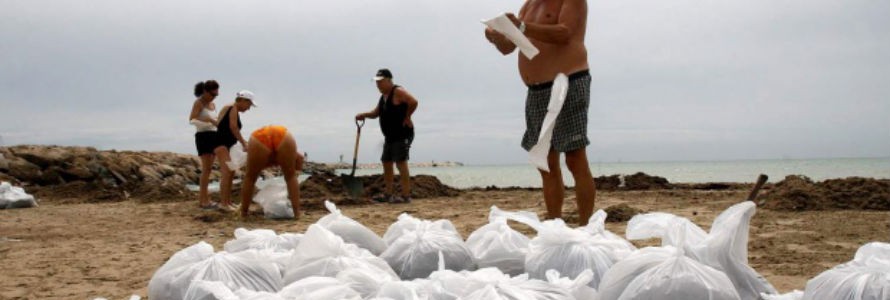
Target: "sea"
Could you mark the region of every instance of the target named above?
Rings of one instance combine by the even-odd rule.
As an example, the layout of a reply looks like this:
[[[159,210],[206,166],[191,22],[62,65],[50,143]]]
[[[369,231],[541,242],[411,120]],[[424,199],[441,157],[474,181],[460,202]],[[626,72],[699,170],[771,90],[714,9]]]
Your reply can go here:
[[[884,179],[890,179],[890,157],[884,158],[840,158],[818,159],[785,159],[763,160],[649,162],[606,162],[589,164],[594,176],[627,175],[643,172],[650,175],[661,176],[674,183],[698,183],[715,182],[746,183],[755,182],[760,173],[769,176],[769,182],[778,182],[788,175],[804,175],[816,181],[854,176]],[[512,164],[508,165],[467,165],[456,167],[414,167],[409,169],[412,175],[433,175],[445,184],[457,188],[490,187],[525,187],[538,188],[542,186],[539,173],[531,164]],[[379,174],[383,172],[382,168],[356,169],[356,176]],[[562,171],[565,185],[573,186],[575,182],[564,165]],[[210,183],[211,192],[219,191],[218,182]],[[261,180],[256,187],[261,188],[268,183]],[[336,170],[340,174],[348,174],[351,170]],[[302,183],[309,175],[301,175],[299,179]],[[188,185],[189,189],[197,191],[197,185]],[[282,181],[279,177],[271,181]]]
[[[788,175],[803,175],[817,181],[854,176],[886,179],[890,179],[890,158],[849,158],[750,160],[724,161],[641,162],[607,162],[589,164],[594,176],[619,174],[628,175],[640,172],[663,177],[673,183],[736,182],[740,183],[755,182],[760,173],[769,176],[769,182],[778,182]],[[541,187],[540,173],[530,164],[514,164],[512,165],[467,165],[459,167],[418,167],[409,169],[412,175],[422,174],[435,176],[445,184],[459,188],[484,187],[492,186],[503,187]],[[382,174],[382,169],[357,169],[356,175]],[[566,186],[574,186],[574,181],[564,165],[562,173]],[[341,173],[347,173],[352,170],[337,170]]]

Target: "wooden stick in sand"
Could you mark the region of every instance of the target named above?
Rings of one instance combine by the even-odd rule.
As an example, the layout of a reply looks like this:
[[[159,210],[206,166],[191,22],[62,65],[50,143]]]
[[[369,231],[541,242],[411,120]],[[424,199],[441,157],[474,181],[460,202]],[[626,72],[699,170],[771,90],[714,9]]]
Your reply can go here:
[[[760,190],[767,181],[768,180],[768,176],[764,174],[760,174],[757,181],[751,191],[747,199],[748,201],[752,201],[756,200],[757,197]],[[760,202],[762,203],[758,203],[758,205],[762,205],[764,203]]]

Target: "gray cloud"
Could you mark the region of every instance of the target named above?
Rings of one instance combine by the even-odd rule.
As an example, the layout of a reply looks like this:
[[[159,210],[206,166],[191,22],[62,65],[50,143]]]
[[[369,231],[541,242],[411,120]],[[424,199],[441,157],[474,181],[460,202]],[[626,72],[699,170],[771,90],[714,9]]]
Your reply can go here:
[[[194,82],[214,77],[223,84],[218,103],[230,102],[238,89],[251,89],[257,94],[260,107],[243,115],[246,132],[266,124],[281,124],[293,129],[301,147],[315,159],[332,161],[351,153],[355,130],[351,116],[373,107],[378,96],[370,76],[383,65],[393,69],[397,80],[422,101],[415,119],[419,132],[412,156],[415,160],[455,160],[482,164],[523,162],[526,154],[517,146],[522,135],[524,90],[516,72],[516,56],[500,57],[484,39],[478,20],[520,7],[522,1],[437,1],[357,0],[306,2],[264,1],[89,1],[4,1],[0,17],[0,106],[0,133],[5,143],[75,144],[111,148],[193,152],[192,128],[186,122]],[[890,152],[890,100],[890,31],[890,4],[876,1],[738,1],[724,2],[631,0],[627,1],[590,1],[588,40],[593,81],[589,130],[592,143],[588,151],[591,161],[693,160],[798,157],[885,156]],[[373,120],[363,130],[361,161],[375,161],[382,139]]]

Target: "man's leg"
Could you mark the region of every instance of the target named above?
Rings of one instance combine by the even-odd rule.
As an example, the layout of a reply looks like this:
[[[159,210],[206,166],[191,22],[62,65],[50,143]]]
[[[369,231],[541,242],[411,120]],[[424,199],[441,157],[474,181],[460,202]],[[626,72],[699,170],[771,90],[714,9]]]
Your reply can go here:
[[[395,163],[399,171],[400,175],[402,191],[402,198],[406,200],[411,196],[411,186],[409,170],[407,161],[403,160]]]
[[[582,226],[587,225],[589,219],[592,215],[594,207],[596,190],[594,180],[591,173],[589,164],[586,155],[586,146],[585,148],[577,149],[566,153],[566,163],[575,181],[575,188],[577,207],[579,215],[579,224]]]
[[[551,172],[546,172],[539,170],[542,178],[543,190],[546,208],[547,210],[547,219],[562,218],[562,207],[564,195],[564,184],[562,178],[559,162],[559,153],[552,149],[551,149],[548,155],[548,166]]]
[[[384,170],[384,177],[385,187],[384,196],[387,197],[393,195],[393,184],[394,178],[393,161],[382,161],[383,166]]]

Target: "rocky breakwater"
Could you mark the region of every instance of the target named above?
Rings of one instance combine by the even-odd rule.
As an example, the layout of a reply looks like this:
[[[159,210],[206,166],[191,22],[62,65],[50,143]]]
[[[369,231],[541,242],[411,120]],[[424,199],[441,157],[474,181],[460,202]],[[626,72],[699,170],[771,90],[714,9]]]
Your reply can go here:
[[[200,171],[200,163],[197,156],[165,152],[101,151],[91,147],[40,146],[22,145],[23,146],[0,147],[0,180],[9,181],[17,185],[21,185],[38,197],[70,201],[92,202],[97,201],[119,201],[134,197],[146,201],[176,199],[192,196],[185,185],[197,182]]]

